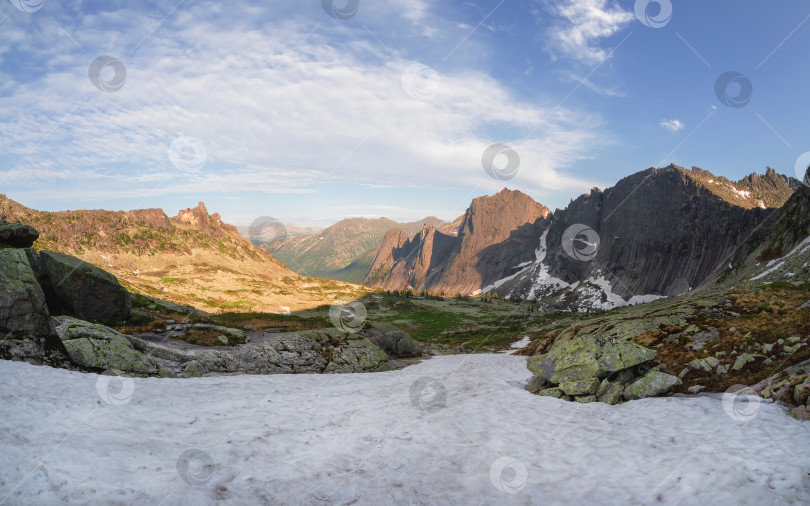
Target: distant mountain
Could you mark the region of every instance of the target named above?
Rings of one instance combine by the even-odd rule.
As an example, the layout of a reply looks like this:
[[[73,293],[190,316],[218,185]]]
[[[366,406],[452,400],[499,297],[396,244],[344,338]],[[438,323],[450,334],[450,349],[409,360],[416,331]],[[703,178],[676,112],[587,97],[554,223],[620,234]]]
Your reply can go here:
[[[789,200],[801,183],[767,168],[765,175],[753,174],[735,183],[699,168],[687,169],[673,165],[660,169],[651,169],[626,177],[604,192],[596,188],[571,202],[567,209],[551,212],[522,193],[505,190],[494,196],[475,199],[464,216],[456,238],[429,227],[414,237],[394,228],[385,236],[364,282],[387,289],[425,289],[435,292],[471,294],[494,293],[504,296],[541,300],[548,306],[565,309],[603,309],[675,295],[703,286],[720,276],[728,266],[740,262],[756,245],[749,242],[777,209]]]
[[[428,217],[420,221],[401,224],[386,218],[373,219],[359,218],[344,219],[315,234],[299,237],[291,237],[266,244],[264,248],[294,271],[302,275],[360,283],[367,273],[375,254],[387,231],[393,228],[398,228],[410,234],[416,233],[424,226],[442,226],[446,222],[434,217]]]
[[[502,277],[504,271],[514,265],[533,260],[533,251],[537,248],[539,237],[534,231],[534,223],[548,215],[550,211],[521,192],[505,189],[493,196],[479,197],[473,201],[461,220],[456,237],[445,234],[430,226],[425,226],[420,234],[410,239],[406,231],[395,229],[388,232],[372,263],[364,282],[372,286],[380,286],[386,289],[404,289],[408,287],[453,293],[470,293]]]
[[[769,169],[764,176],[754,174],[734,183],[697,168],[690,170],[670,164],[667,168],[654,168],[626,177],[604,192],[595,189],[573,201],[565,210],[560,210],[536,224],[535,231],[541,237],[534,261],[526,265],[517,265],[500,280],[482,288],[483,293],[497,290],[500,294],[540,300],[554,307],[602,309],[681,294],[708,284],[748,254],[753,245],[743,246],[793,194],[798,181],[778,175]]]
[[[225,310],[247,310],[281,312],[286,308],[297,310],[331,302],[337,294],[362,294],[360,287],[337,282],[323,282],[303,278],[288,269],[279,261],[238,234],[236,227],[223,223],[218,213],[209,215],[203,203],[180,212],[171,219],[160,209],[133,210],[128,212],[96,210],[53,212],[36,211],[0,195],[0,213],[12,221],[31,225],[41,233],[34,246],[38,249],[58,251],[76,256],[114,274],[129,290],[214,312]]]
[[[315,234],[323,230],[323,228],[315,226],[307,227],[303,227],[293,224],[284,224],[284,231],[288,237],[297,237]],[[236,227],[238,231],[244,238],[249,238],[250,226],[245,225]]]

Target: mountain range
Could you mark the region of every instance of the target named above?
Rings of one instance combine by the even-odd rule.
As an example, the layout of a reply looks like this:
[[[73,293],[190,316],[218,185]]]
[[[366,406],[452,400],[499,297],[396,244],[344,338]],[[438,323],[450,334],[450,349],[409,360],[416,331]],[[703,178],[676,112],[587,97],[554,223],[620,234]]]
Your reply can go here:
[[[302,275],[320,277],[356,283],[361,283],[367,274],[376,252],[387,232],[395,228],[409,234],[414,234],[426,226],[442,228],[452,231],[452,225],[434,217],[428,217],[416,222],[401,223],[385,218],[372,219],[362,218],[344,219],[317,233],[301,237],[287,237],[263,245],[264,249],[283,262],[294,271]]]
[[[604,191],[596,188],[572,201],[565,209],[552,212],[519,191],[504,190],[494,196],[475,199],[463,217],[457,237],[448,237],[429,225],[414,236],[401,229],[391,229],[382,242],[364,283],[389,290],[413,289],[419,291],[470,294],[500,292],[501,296],[538,300],[564,308],[604,309],[683,293],[706,284],[744,260],[763,232],[762,228],[799,188],[802,195],[808,191],[799,181],[780,175],[768,167],[764,175],[752,174],[735,183],[696,167],[689,169],[673,165],[663,168],[653,168],[628,176]]]
[[[36,248],[70,254],[110,272],[129,290],[214,312],[225,310],[283,312],[330,303],[335,297],[358,296],[367,291],[355,285],[334,281],[306,278],[291,271],[281,262],[240,235],[236,227],[222,222],[219,213],[209,214],[203,203],[181,211],[174,217],[169,217],[160,209],[144,209],[125,212],[97,210],[51,212],[32,210],[0,194],[0,212],[7,220],[31,225],[41,233]]]
[[[348,218],[313,234],[288,237],[257,247],[201,203],[170,218],[160,208],[122,212],[100,210],[48,212],[32,210],[0,194],[0,215],[36,227],[42,233],[36,247],[71,254],[111,272],[130,290],[213,311],[231,310],[280,312],[328,303],[336,297],[358,297],[374,288],[470,295],[498,293],[502,297],[534,300],[550,308],[573,310],[605,309],[682,294],[718,279],[753,272],[750,266],[779,258],[807,236],[807,187],[768,168],[764,174],[752,174],[735,182],[695,167],[689,169],[672,165],[631,174],[604,191],[595,188],[573,200],[565,209],[550,210],[520,191],[505,189],[495,195],[476,198],[462,216],[450,223],[431,217],[405,224],[386,219]]]

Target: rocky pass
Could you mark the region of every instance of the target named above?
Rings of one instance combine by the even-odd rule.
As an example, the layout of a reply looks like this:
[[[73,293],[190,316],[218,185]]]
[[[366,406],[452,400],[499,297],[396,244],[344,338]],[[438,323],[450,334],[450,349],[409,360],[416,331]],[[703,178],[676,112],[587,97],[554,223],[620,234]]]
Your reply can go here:
[[[810,44],[810,6],[804,0],[685,2],[666,0],[397,0],[97,2],[0,1],[0,505],[747,505],[810,505],[810,132],[806,49]]]

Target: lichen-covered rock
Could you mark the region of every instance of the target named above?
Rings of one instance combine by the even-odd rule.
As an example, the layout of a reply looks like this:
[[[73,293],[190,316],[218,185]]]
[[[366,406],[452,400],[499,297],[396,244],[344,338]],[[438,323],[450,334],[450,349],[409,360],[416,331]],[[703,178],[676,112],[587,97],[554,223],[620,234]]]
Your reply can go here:
[[[28,248],[26,252],[35,267],[37,278],[45,294],[51,314],[69,314],[78,318],[101,321],[122,321],[129,318],[131,310],[130,294],[119,283],[115,276],[93,265],[72,256],[50,251],[37,252]]]
[[[627,400],[631,400],[654,396],[662,394],[666,392],[671,388],[682,383],[681,379],[675,376],[664,373],[656,369],[651,369],[641,378],[637,380],[625,389],[623,395]]]
[[[0,222],[0,248],[8,247],[11,248],[30,248],[40,235],[37,230],[30,226],[18,223],[14,223]]]
[[[706,372],[711,372],[714,368],[718,366],[719,362],[718,358],[712,357],[706,357],[708,358],[696,359],[692,360],[689,364],[692,368],[696,369],[700,369]]]
[[[527,365],[530,371],[532,371],[537,377],[546,381],[550,381],[554,375],[556,367],[554,358],[551,354],[548,353],[544,354],[538,354],[531,356],[527,359]]]
[[[125,336],[133,345],[159,367],[162,375],[172,374],[181,377],[236,373],[251,374],[308,373],[336,372],[341,373],[374,372],[392,370],[386,354],[368,339],[357,334],[348,334],[337,329],[325,329],[283,333],[248,333],[249,342],[231,347],[206,347],[183,342],[162,334],[142,334]]]
[[[326,372],[377,372],[391,370],[392,368],[388,360],[388,356],[378,347],[367,338],[349,334],[346,335],[347,341],[343,346],[338,347],[325,371]]]
[[[0,254],[0,334],[9,334],[13,336],[27,336],[32,337],[45,336],[51,333],[50,315],[47,308],[45,294],[38,283],[24,250],[20,249],[1,249]]]
[[[600,384],[595,393],[593,394],[598,397],[596,398],[600,397],[606,393],[610,385],[610,383],[606,377]]]
[[[543,396],[547,396],[556,398],[560,398],[564,397],[564,393],[561,389],[554,387],[556,388],[548,388],[541,391],[536,395]]]
[[[746,353],[742,353],[744,354],[739,355],[735,361],[734,365],[732,367],[733,370],[738,371],[742,369],[745,365],[755,360],[758,356]]]
[[[77,364],[85,367],[105,369],[114,369],[133,374],[145,374],[156,372],[155,367],[143,353],[135,349],[127,338],[111,328],[87,322],[68,316],[58,316],[53,318],[55,330],[72,360]]]
[[[793,393],[794,402],[797,404],[804,404],[810,400],[810,376],[805,381],[795,385]]]
[[[596,377],[601,379],[614,372],[629,368],[653,359],[657,355],[655,351],[625,340],[599,335],[587,335],[567,341],[559,348],[552,350],[553,358],[556,366],[552,381],[556,383],[584,380]]]
[[[526,387],[526,390],[533,394],[539,392],[545,387],[546,381],[538,377],[534,377],[528,384]]]
[[[599,401],[612,405],[618,404],[621,400],[624,389],[623,385],[618,383],[610,383],[605,393],[597,398]]]
[[[574,401],[580,403],[585,403],[596,402],[598,398],[594,395],[582,395],[574,397]]]
[[[599,387],[601,382],[598,378],[592,378],[588,380],[582,380],[563,382],[559,384],[559,388],[567,395],[574,396],[589,395],[594,394]]]
[[[372,342],[388,354],[395,357],[404,356],[422,356],[423,348],[418,342],[414,340],[405,332],[393,325],[385,323],[369,323],[367,327],[361,331],[362,335],[369,338]]]

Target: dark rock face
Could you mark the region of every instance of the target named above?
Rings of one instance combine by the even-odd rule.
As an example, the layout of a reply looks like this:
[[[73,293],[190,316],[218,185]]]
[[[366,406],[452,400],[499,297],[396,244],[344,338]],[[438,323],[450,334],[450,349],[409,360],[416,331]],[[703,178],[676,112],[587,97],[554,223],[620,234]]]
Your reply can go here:
[[[542,285],[541,271],[569,284],[602,278],[609,284],[612,292],[626,299],[634,295],[677,295],[706,284],[749,253],[744,242],[777,210],[733,204],[708,186],[710,172],[702,171],[697,173],[675,166],[660,169],[651,169],[629,176],[603,192],[597,189],[575,200],[564,210],[559,210],[540,227],[545,231],[545,260],[504,286],[504,291],[520,296],[543,293],[537,287]],[[573,224],[583,224],[598,234],[599,246],[594,257],[585,262],[574,258],[563,249],[564,233]]]
[[[130,294],[121,286],[113,275],[77,258],[57,252],[43,251],[38,254],[30,248],[27,252],[46,297],[51,313],[67,313],[83,319],[103,321],[121,321],[129,318],[131,310]]]
[[[19,248],[26,248],[31,247],[38,238],[39,234],[37,230],[30,226],[17,223],[12,223],[0,222],[0,248],[4,247]]]
[[[389,289],[404,289],[408,287],[453,293],[471,293],[505,276],[514,265],[533,259],[539,236],[534,229],[536,221],[548,215],[550,211],[521,192],[505,189],[494,196],[476,198],[463,217],[456,237],[443,234],[432,227],[425,227],[420,234],[406,241],[403,232],[389,232],[374,261],[365,283]]]
[[[34,337],[45,336],[51,333],[50,317],[46,303],[46,298],[35,276],[24,250],[20,249],[1,249],[0,254],[0,333],[15,336],[30,336]]]

